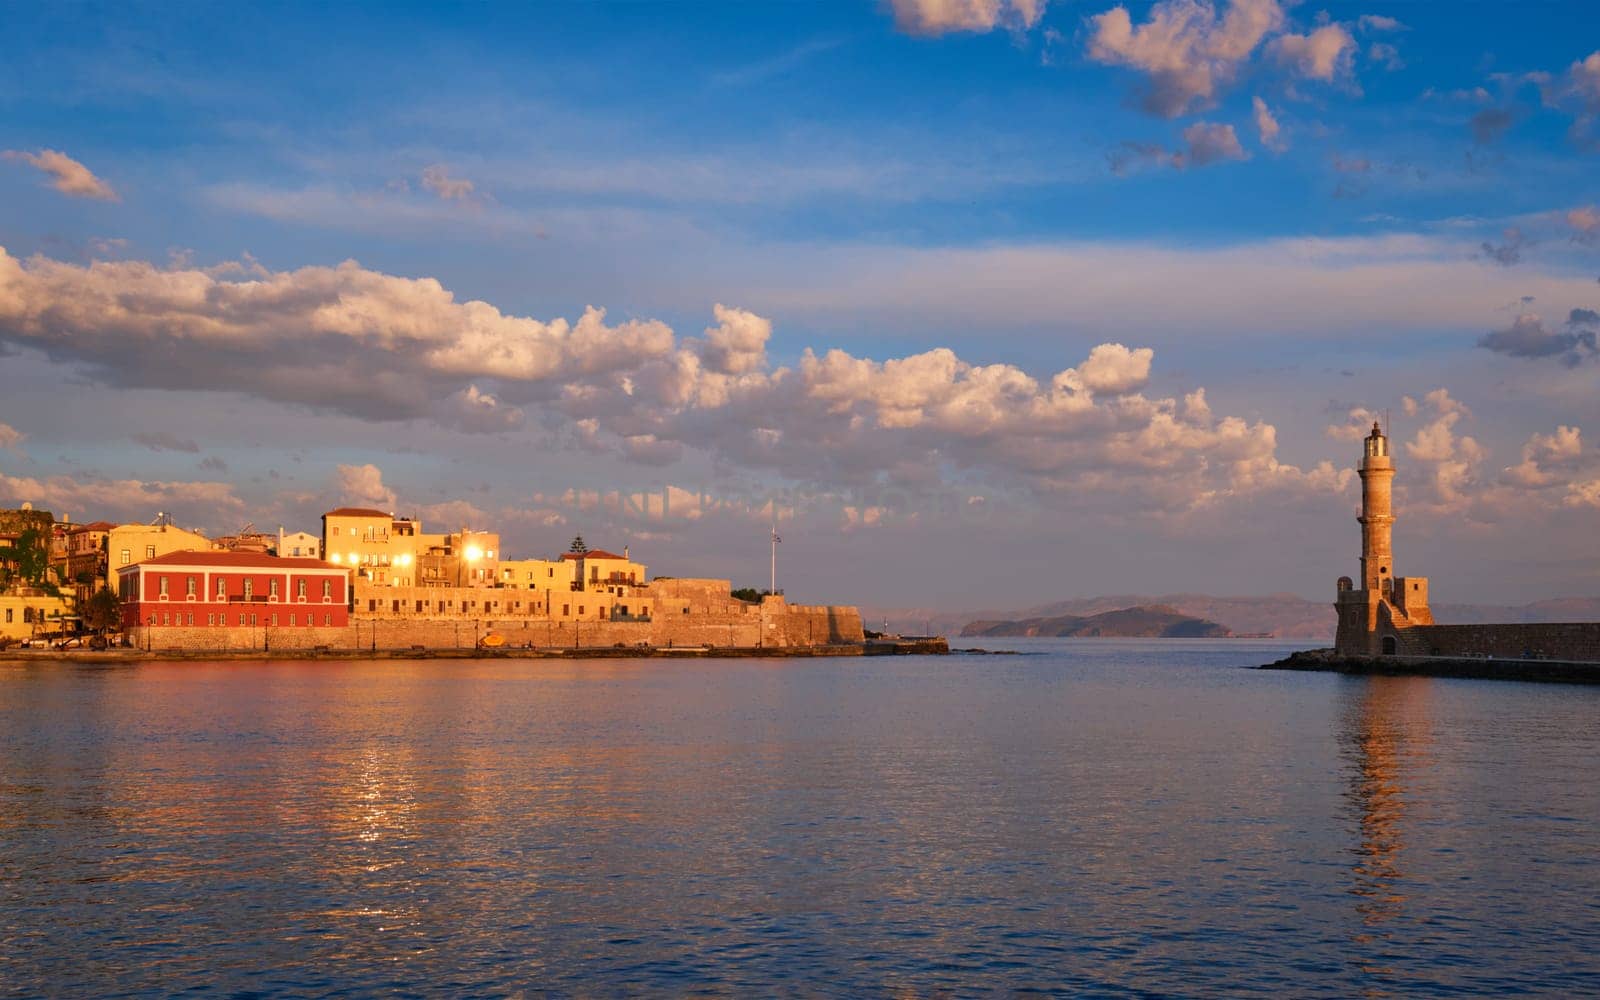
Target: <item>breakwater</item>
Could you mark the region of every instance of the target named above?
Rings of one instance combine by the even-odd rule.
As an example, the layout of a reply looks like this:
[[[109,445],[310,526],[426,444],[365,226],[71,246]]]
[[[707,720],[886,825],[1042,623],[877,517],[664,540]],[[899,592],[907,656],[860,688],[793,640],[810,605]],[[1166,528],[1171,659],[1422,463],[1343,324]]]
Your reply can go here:
[[[1379,656],[1340,655],[1330,648],[1295,652],[1280,660],[1264,665],[1258,669],[1334,672],[1353,675],[1445,677],[1555,683],[1600,684],[1600,662],[1565,660],[1482,657],[1410,656],[1387,655]]]

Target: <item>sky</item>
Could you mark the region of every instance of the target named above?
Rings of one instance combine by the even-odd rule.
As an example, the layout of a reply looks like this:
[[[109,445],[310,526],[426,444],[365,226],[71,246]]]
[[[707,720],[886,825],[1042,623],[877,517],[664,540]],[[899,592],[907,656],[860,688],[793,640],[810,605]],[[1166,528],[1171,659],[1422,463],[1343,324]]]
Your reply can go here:
[[[795,600],[946,609],[1005,608],[1111,593],[1333,596],[1335,579],[1357,568],[1360,438],[1377,418],[1396,441],[1396,572],[1431,577],[1436,601],[1523,602],[1600,593],[1600,19],[1588,3],[1066,2],[1062,0],[870,0],[864,3],[315,5],[35,4],[8,9],[0,56],[0,505],[30,502],[76,520],[151,520],[160,512],[215,534],[242,527],[317,531],[323,510],[354,503],[421,517],[429,530],[498,529],[507,555],[551,556],[580,532],[591,546],[630,550],[654,572],[766,585],[772,520],[779,526],[779,584]]]

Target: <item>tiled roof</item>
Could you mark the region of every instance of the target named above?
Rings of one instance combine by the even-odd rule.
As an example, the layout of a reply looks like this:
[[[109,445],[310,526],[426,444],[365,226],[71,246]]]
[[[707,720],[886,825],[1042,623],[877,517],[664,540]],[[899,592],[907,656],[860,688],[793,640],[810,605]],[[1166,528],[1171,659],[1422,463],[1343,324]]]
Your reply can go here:
[[[602,550],[591,549],[583,553],[570,552],[563,554],[561,558],[565,560],[600,559],[621,560],[625,557]]]
[[[176,551],[141,561],[138,565],[151,566],[198,566],[279,569],[321,569],[341,571],[338,567],[319,559],[299,557],[279,557],[256,552],[214,551]]]
[[[322,517],[337,516],[378,517],[392,517],[390,513],[369,508],[343,507],[326,512]]]

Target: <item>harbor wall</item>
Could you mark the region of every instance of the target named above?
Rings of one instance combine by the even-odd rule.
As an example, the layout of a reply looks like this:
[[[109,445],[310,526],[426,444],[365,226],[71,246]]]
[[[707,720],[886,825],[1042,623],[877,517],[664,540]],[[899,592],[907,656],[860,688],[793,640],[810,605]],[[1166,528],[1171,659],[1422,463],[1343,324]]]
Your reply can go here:
[[[1600,662],[1600,623],[1525,623],[1520,624],[1448,625],[1423,625],[1400,631],[1409,638],[1406,651],[1431,656],[1490,657],[1505,659],[1540,659],[1585,662]]]
[[[155,651],[230,651],[327,648],[339,650],[471,649],[490,631],[499,635],[507,647],[593,648],[598,647],[802,647],[864,642],[860,612],[854,607],[788,605],[780,598],[769,598],[760,605],[739,603],[716,610],[659,614],[649,620],[566,620],[532,616],[506,617],[371,615],[356,613],[347,627],[207,627],[143,626],[129,630],[130,641],[138,647]]]

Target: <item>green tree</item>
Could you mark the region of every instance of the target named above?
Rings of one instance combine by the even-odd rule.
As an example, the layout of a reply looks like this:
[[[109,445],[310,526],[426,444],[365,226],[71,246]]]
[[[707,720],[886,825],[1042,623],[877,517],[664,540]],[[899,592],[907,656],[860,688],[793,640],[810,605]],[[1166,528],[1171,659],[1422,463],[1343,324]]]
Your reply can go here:
[[[119,628],[121,624],[121,603],[117,593],[109,588],[102,588],[94,593],[85,603],[81,612],[84,624],[93,631],[100,634]]]
[[[29,585],[38,586],[44,582],[48,566],[48,536],[37,527],[29,527],[20,533],[14,544],[0,548],[0,562],[11,566],[11,578]]]
[[[569,547],[570,552],[582,554],[587,553],[589,549],[580,533],[572,541]]]

